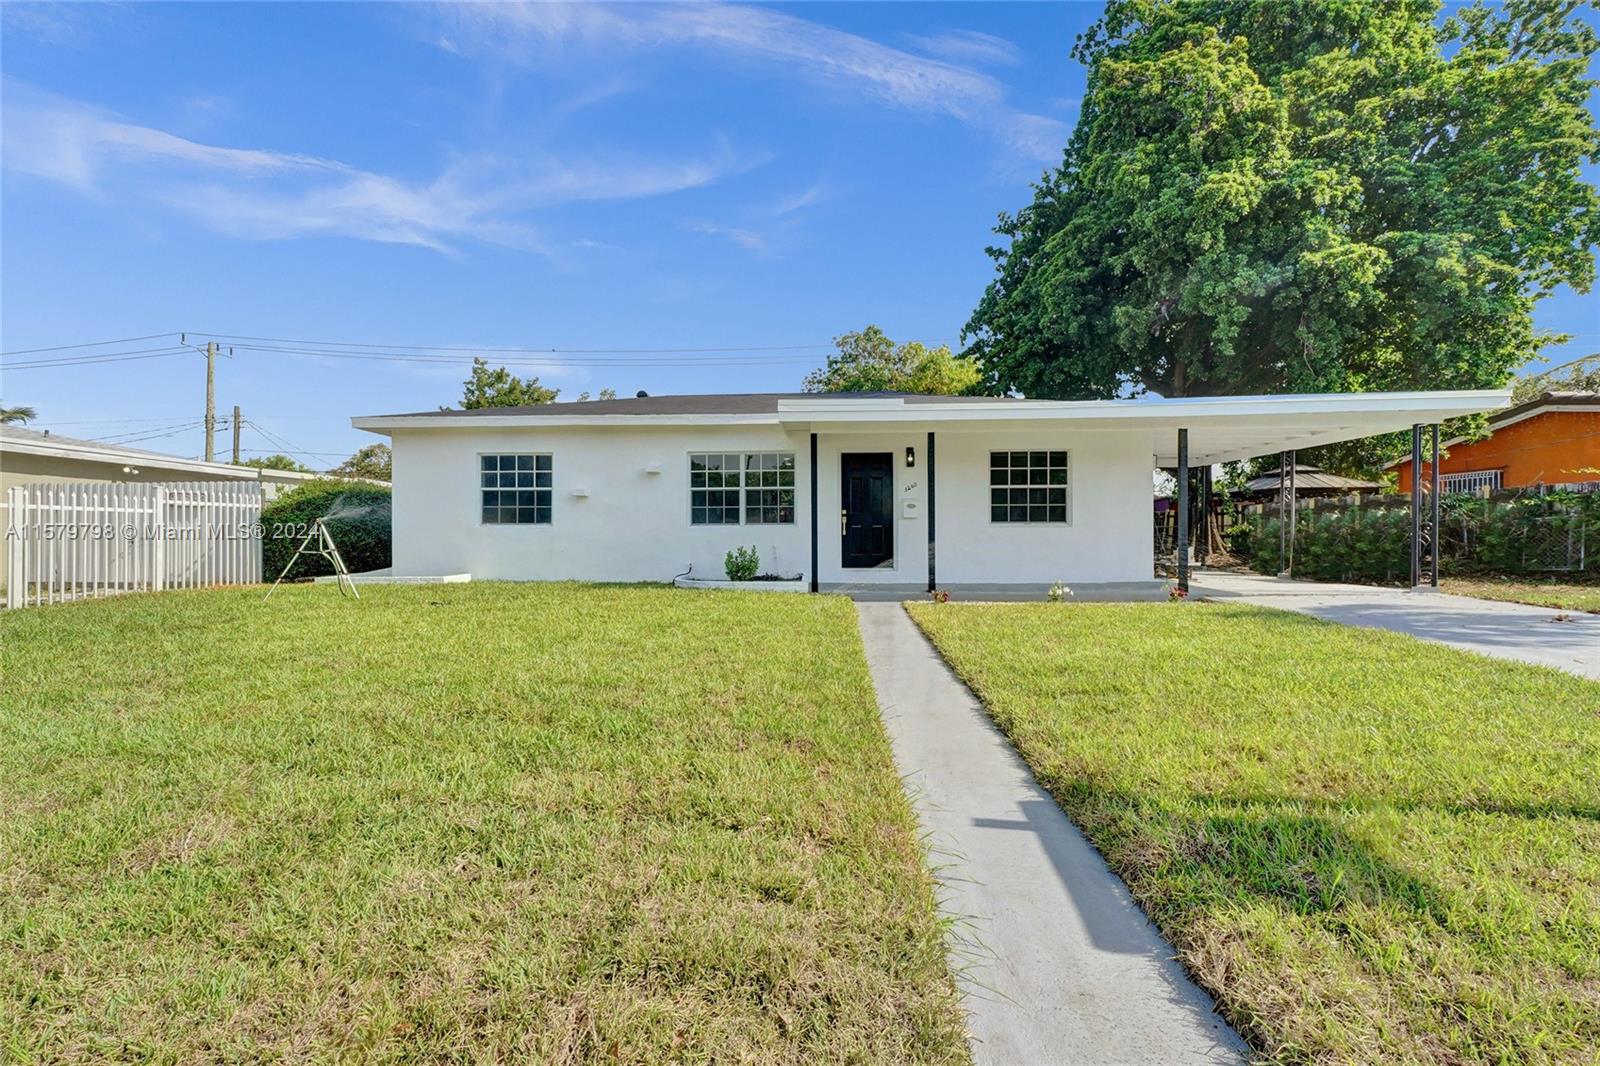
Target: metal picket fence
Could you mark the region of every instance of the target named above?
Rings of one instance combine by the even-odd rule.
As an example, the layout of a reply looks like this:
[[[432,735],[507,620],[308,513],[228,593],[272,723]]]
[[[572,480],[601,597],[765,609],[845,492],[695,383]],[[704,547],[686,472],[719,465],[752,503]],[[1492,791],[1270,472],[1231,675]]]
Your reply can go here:
[[[17,608],[137,591],[258,583],[262,580],[261,526],[262,488],[255,482],[184,482],[176,483],[39,483],[12,487],[7,494],[6,607]]]

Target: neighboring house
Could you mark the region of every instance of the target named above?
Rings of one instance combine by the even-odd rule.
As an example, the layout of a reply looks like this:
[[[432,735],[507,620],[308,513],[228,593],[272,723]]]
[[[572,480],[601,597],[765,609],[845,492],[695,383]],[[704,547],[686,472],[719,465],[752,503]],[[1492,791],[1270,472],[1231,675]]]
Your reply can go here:
[[[1379,492],[1384,488],[1383,484],[1328,473],[1319,467],[1294,464],[1291,482],[1298,497],[1335,497]],[[1269,500],[1277,497],[1281,488],[1281,470],[1272,470],[1246,483],[1243,494],[1259,500]]]
[[[252,481],[261,482],[269,499],[281,490],[324,475],[320,475],[202,461],[57,435],[52,432],[0,425],[0,490],[27,483],[106,482]]]
[[[1444,456],[1439,465],[1442,491],[1464,492],[1600,481],[1600,392],[1548,392],[1536,399],[1498,412],[1488,419],[1491,436],[1481,440],[1453,439],[1440,443]],[[1396,472],[1399,491],[1410,491],[1412,462],[1407,458],[1388,465]],[[1425,482],[1431,477],[1431,463],[1422,463],[1422,475]]]
[[[7,492],[12,486],[35,483],[228,481],[261,482],[266,499],[319,475],[202,461],[63,436],[48,432],[3,424],[0,428],[0,530],[11,530]],[[0,586],[5,583],[8,554],[0,550]]]
[[[1150,492],[1152,468],[1176,466],[1180,430],[1187,430],[1188,463],[1199,465],[1351,439],[1503,406],[1505,391],[1074,402],[891,394],[766,394],[675,396],[359,417],[352,424],[393,438],[393,574],[414,578],[467,572],[476,578],[667,581],[691,568],[695,577],[722,578],[726,551],[753,544],[767,572],[807,578],[813,588],[874,588],[882,591],[1040,589],[1065,580],[1080,597],[1158,590],[1153,574]]]

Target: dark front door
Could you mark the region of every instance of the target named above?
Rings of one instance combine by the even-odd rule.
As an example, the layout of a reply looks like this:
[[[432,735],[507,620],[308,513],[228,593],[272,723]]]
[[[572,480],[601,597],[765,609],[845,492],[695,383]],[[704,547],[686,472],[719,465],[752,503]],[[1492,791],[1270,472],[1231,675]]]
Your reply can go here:
[[[893,455],[889,453],[846,453],[841,456],[841,485],[842,566],[846,568],[871,568],[889,565],[893,559]]]

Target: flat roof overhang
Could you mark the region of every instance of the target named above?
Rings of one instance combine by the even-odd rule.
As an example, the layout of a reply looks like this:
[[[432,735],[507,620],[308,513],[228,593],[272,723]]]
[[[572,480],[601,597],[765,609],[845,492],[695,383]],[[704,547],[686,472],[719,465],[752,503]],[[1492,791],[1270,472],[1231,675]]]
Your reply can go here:
[[[944,406],[896,400],[786,400],[778,403],[780,423],[802,424],[817,432],[874,432],[913,423],[952,432],[989,432],[1009,428],[1069,428],[1075,431],[1133,431],[1149,433],[1154,466],[1177,466],[1177,430],[1187,428],[1190,466],[1236,460],[1358,439],[1505,407],[1510,401],[1510,390],[1467,390],[1096,401],[1002,401]]]
[[[354,427],[384,434],[399,429],[610,427],[649,427],[773,424],[804,431],[864,433],[905,429],[909,425],[950,432],[989,432],[1017,428],[1148,433],[1155,466],[1176,466],[1177,429],[1188,429],[1190,466],[1242,459],[1351,440],[1502,408],[1509,404],[1510,390],[1469,390],[1092,401],[1061,401],[1002,399],[945,404],[899,398],[843,399],[825,397],[779,400],[776,413],[733,415],[642,415],[484,416],[471,419],[431,415],[379,416],[351,419]]]

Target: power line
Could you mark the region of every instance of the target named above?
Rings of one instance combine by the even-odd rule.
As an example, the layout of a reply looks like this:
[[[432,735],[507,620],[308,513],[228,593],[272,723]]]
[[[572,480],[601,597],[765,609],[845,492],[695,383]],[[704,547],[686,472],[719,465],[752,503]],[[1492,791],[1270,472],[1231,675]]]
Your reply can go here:
[[[98,442],[116,445],[125,445],[137,442],[173,436],[190,431],[204,423],[200,422],[191,422],[174,426],[166,427],[161,431],[153,431],[138,435],[128,436],[124,435],[120,438],[94,438]]]
[[[778,351],[806,351],[833,347],[833,342],[787,345],[705,347],[583,348],[567,348],[555,346],[450,346],[393,344],[278,338],[204,333],[225,340],[337,348],[378,349],[392,351],[490,353],[581,354],[694,354]]]
[[[560,357],[539,358],[531,356],[496,360],[499,365],[558,367],[580,366],[601,368],[612,367],[695,367],[779,365],[789,363],[814,363],[818,356],[714,357],[671,359],[650,359],[637,357],[572,359]],[[241,344],[233,346],[239,351],[364,361],[382,361],[418,364],[467,366],[478,356],[407,353],[380,351],[353,351],[308,347],[292,347]]]
[[[16,355],[29,354],[95,347],[102,347],[115,344],[129,343],[179,335],[176,331],[159,334],[56,346],[14,350],[9,352],[0,352],[0,358]]]
[[[55,359],[31,360],[18,363],[5,363],[3,368],[9,371],[28,369],[52,368],[168,357],[181,354],[188,354],[189,350],[183,346],[157,349],[139,349],[130,351],[110,353],[98,353],[91,355]]]
[[[316,454],[302,449],[297,449],[293,443],[273,432],[269,431],[258,423],[248,419],[243,423],[252,428],[270,442],[292,454]]]

